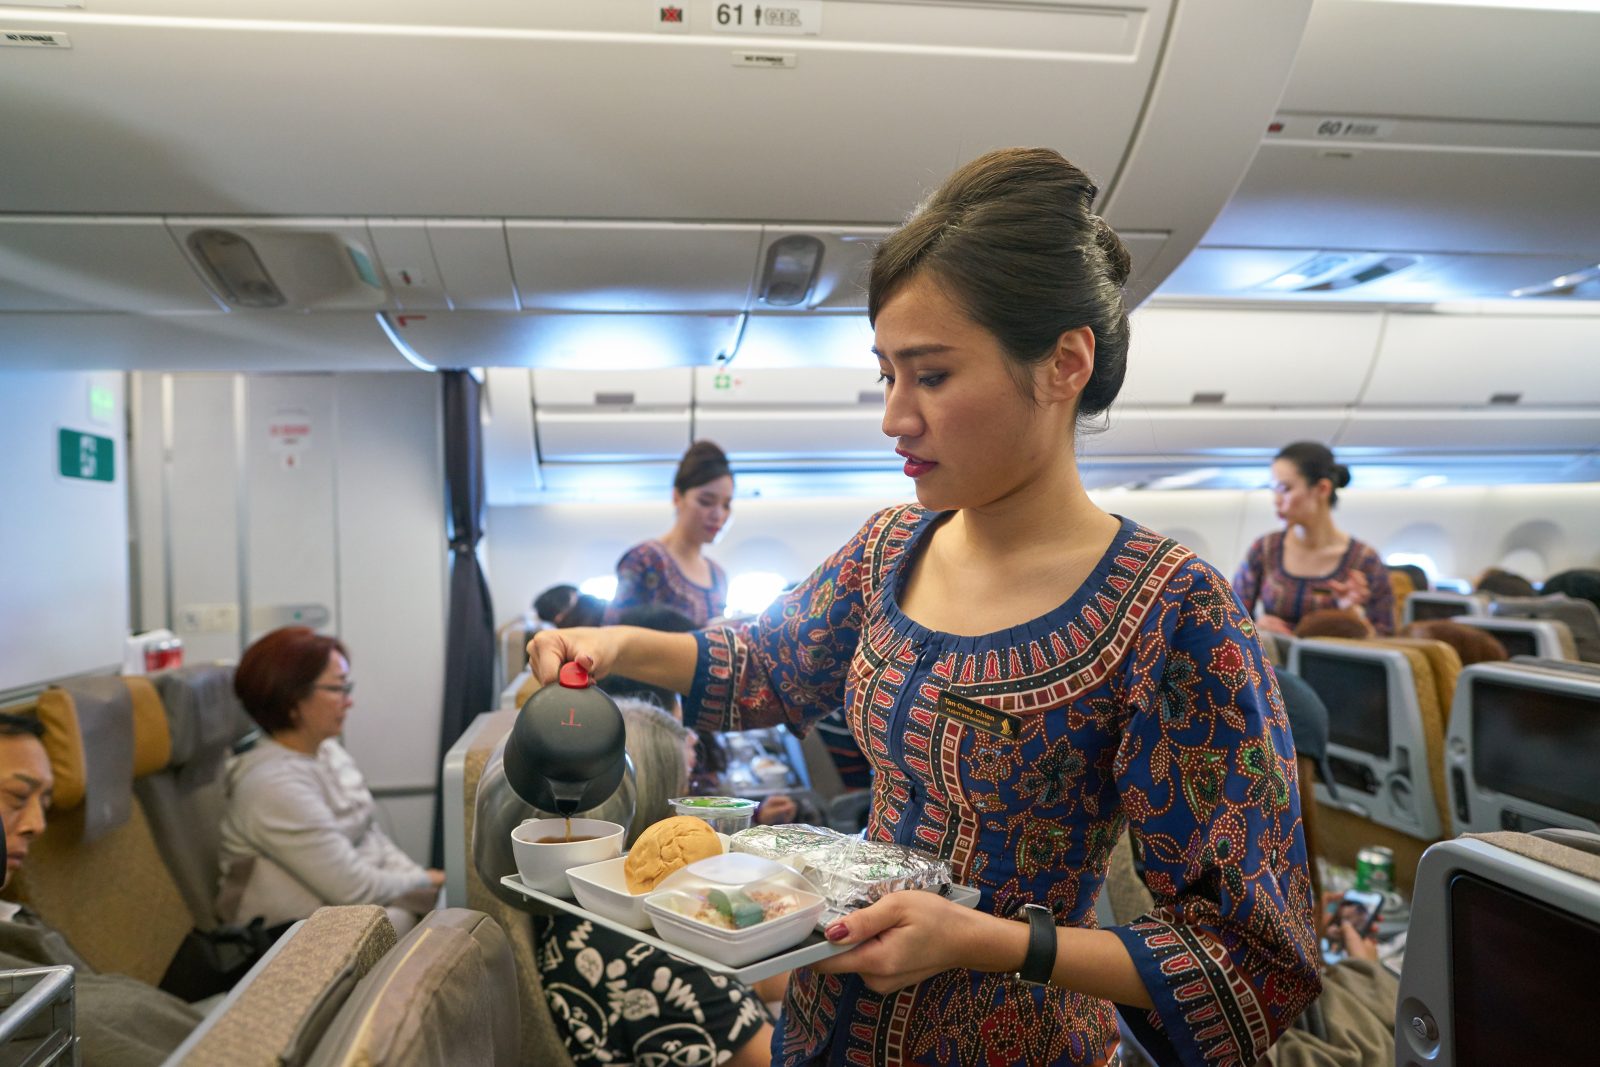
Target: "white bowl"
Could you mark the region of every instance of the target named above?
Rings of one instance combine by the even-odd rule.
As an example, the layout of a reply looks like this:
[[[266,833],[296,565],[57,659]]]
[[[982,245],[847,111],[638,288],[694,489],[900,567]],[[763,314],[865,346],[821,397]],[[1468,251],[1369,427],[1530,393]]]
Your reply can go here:
[[[775,955],[803,942],[811,933],[826,904],[821,896],[784,885],[777,887],[795,897],[800,906],[788,914],[739,930],[728,930],[699,921],[679,912],[679,908],[693,909],[699,901],[689,892],[678,889],[659,890],[645,898],[644,906],[658,933],[664,940],[730,967],[740,967]],[[756,883],[743,888],[760,888],[762,884]]]
[[[539,839],[566,836],[566,819],[554,818],[526,820],[511,833],[514,856],[520,879],[530,888],[556,896],[568,897],[572,895],[566,872],[570,868],[594,863],[619,856],[625,835],[625,828],[613,822],[583,818],[571,819],[571,835],[591,838],[583,841],[541,843]]]
[[[624,871],[625,855],[601,862],[568,869],[566,873],[574,896],[583,908],[611,920],[639,930],[650,930],[652,925],[644,910],[644,898],[662,887],[635,894],[628,890]],[[719,835],[725,852],[728,846],[727,835]]]

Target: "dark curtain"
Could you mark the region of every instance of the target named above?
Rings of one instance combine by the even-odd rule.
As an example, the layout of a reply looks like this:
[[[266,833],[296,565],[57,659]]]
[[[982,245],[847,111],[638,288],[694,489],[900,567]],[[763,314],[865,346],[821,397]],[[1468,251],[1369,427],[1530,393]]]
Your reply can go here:
[[[494,633],[493,612],[488,588],[475,551],[483,535],[484,483],[480,413],[481,384],[467,371],[441,371],[444,413],[445,487],[449,511],[450,589],[446,636],[446,664],[439,746],[435,767],[441,769],[444,755],[478,714],[493,709]],[[442,779],[436,787],[431,854],[433,867],[443,867],[443,814]]]

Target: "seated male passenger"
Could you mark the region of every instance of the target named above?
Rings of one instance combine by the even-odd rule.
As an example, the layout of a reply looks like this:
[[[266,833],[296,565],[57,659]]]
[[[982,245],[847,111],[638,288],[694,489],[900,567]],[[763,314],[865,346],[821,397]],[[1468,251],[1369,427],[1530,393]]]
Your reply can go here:
[[[1475,583],[1475,592],[1497,597],[1531,597],[1537,595],[1537,591],[1529,580],[1521,575],[1499,568],[1491,567],[1482,572]]]
[[[229,762],[224,775],[227,800],[221,838],[223,885],[218,911],[229,921],[245,922],[262,915],[269,926],[308,916],[322,905],[379,904],[386,907],[399,932],[414,926],[417,916],[433,907],[445,876],[442,870],[424,868],[400,850],[377,823],[375,802],[355,764],[336,739],[352,704],[349,657],[341,641],[303,627],[285,627],[267,634],[247,649],[236,670],[233,686],[243,706],[268,736]]]
[[[149,985],[121,975],[98,975],[72,948],[63,936],[18,903],[0,900],[0,970],[65,965],[75,968],[75,1023],[83,1067],[143,1067],[162,1063],[200,1021],[201,1013],[192,1006]],[[34,838],[44,831],[54,783],[50,761],[42,742],[42,725],[30,717],[0,714],[0,817],[5,829],[6,867],[1,886],[23,866]]]

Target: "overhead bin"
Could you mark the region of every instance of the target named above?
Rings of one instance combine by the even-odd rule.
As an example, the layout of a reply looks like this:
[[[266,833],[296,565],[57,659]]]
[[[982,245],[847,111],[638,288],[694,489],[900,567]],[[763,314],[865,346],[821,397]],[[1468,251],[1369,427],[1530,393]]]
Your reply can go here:
[[[583,370],[656,368],[710,363],[735,351],[741,315],[667,314],[508,313],[460,311],[445,313],[385,313],[382,317],[395,341],[417,361],[437,367],[514,366]]]
[[[677,460],[690,444],[691,377],[688,369],[617,372],[597,372],[535,369],[532,373],[532,393],[539,457],[544,462],[632,462],[646,460]]]
[[[92,311],[213,312],[222,310],[159,218],[97,217],[0,216],[0,312]]]
[[[1590,452],[1600,440],[1600,407],[1553,410],[1495,410],[1491,416],[1482,411],[1355,411],[1333,443],[1340,447],[1366,447],[1400,451],[1454,451],[1492,454],[1523,451]]]
[[[1600,406],[1600,316],[1534,315],[1429,315],[1391,314],[1372,376],[1363,398],[1363,406],[1493,406],[1496,420],[1507,406]],[[1590,442],[1600,443],[1599,433]]]
[[[1127,374],[1121,396],[1125,402],[1146,405],[1250,407],[1273,406],[1335,407],[1355,403],[1375,356],[1383,318],[1379,313],[1160,308],[1143,309],[1133,316]]]
[[[1088,459],[1115,456],[1153,456],[1170,458],[1191,455],[1249,454],[1269,457],[1290,441],[1308,439],[1330,441],[1337,435],[1349,415],[1344,409],[1169,409],[1119,401],[1098,424],[1101,430],[1078,435],[1079,456]]]
[[[823,368],[702,368],[695,369],[695,436],[714,440],[736,461],[858,459],[891,462],[893,444],[882,432],[884,389],[877,381],[876,365],[864,363],[855,369]]]

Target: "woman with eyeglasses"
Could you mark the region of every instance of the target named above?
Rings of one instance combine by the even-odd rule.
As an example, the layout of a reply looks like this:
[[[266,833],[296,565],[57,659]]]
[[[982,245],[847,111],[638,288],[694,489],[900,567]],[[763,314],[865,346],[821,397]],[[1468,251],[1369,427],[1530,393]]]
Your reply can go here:
[[[222,884],[217,908],[223,921],[246,923],[260,915],[269,927],[305,917],[321,905],[383,904],[396,924],[409,929],[419,913],[433,908],[444,872],[422,867],[400,850],[377,823],[375,801],[356,765],[337,740],[353,700],[348,652],[340,640],[303,627],[285,627],[267,634],[248,648],[235,671],[234,691],[265,736],[230,762],[225,773],[226,806],[221,837]]]

